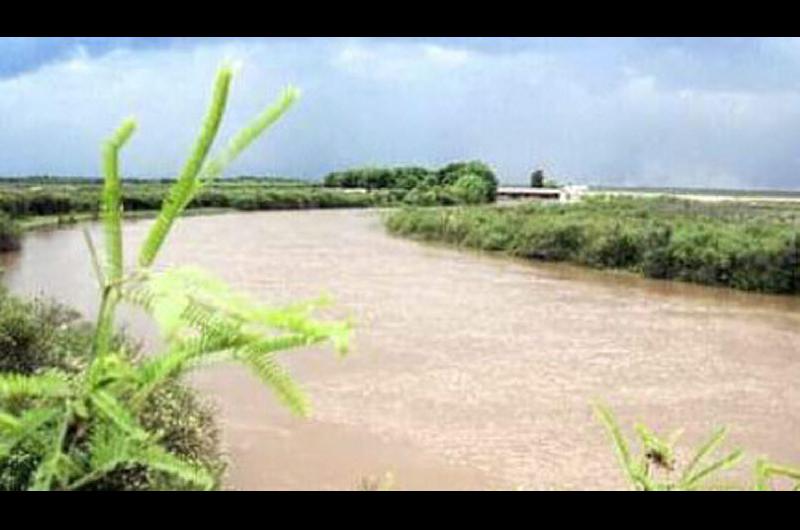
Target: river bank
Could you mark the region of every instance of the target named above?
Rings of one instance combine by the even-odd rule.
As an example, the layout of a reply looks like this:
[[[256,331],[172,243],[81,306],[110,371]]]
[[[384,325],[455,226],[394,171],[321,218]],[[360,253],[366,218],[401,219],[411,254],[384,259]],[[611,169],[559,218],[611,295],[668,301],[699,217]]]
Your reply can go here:
[[[800,302],[796,297],[772,296],[615,274],[562,264],[538,263],[424,244],[387,236],[376,210],[313,210],[241,213],[183,219],[160,265],[198,264],[263,301],[277,304],[331,294],[335,316],[353,316],[357,330],[351,355],[342,361],[321,349],[283,359],[313,399],[314,413],[310,422],[290,417],[258,382],[234,367],[204,373],[194,383],[219,405],[224,441],[232,460],[229,489],[351,489],[361,476],[393,472],[398,490],[429,486],[450,489],[621,489],[627,487],[603,428],[593,417],[589,403],[598,397],[608,402],[625,426],[639,420],[664,433],[683,426],[688,445],[701,441],[713,426],[731,425],[730,444],[746,448],[750,459],[763,453],[783,462],[800,461],[800,418],[796,410],[795,382],[800,376]],[[80,228],[68,227],[62,230],[29,232],[22,252],[3,255],[4,283],[15,293],[28,296],[42,293],[70,303],[87,316],[96,312],[96,287]],[[136,311],[125,311],[121,318],[131,333],[153,348],[156,333]],[[125,224],[125,238],[133,244],[140,242],[152,221],[143,218]],[[730,476],[749,481],[751,466],[744,466]]]
[[[436,241],[536,260],[574,263],[595,268],[627,270],[651,278],[675,280],[754,291],[788,294],[800,294],[800,205],[789,203],[704,202],[664,196],[652,198],[608,196],[593,196],[574,204],[552,204],[530,203],[515,205],[437,209],[397,209],[387,216],[386,225],[393,233],[427,241]]]

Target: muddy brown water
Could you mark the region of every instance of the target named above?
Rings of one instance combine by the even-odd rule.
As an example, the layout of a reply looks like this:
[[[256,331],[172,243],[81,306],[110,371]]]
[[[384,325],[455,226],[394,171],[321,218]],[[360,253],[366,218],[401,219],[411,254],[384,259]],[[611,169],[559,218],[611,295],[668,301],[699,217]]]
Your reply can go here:
[[[330,293],[339,315],[352,315],[358,324],[350,356],[340,361],[327,347],[286,354],[285,363],[310,394],[315,408],[311,420],[292,418],[251,375],[236,367],[218,367],[196,375],[193,382],[219,405],[225,447],[232,458],[227,484],[231,489],[352,489],[361,477],[393,473],[396,489],[614,489],[626,486],[603,428],[594,420],[589,403],[598,398],[608,403],[627,427],[637,420],[664,431],[685,427],[683,439],[692,445],[718,424],[731,426],[730,445],[748,449],[746,464],[762,453],[784,462],[800,462],[800,299],[793,297],[766,296],[634,277],[561,265],[536,264],[393,238],[384,233],[376,210],[242,213],[181,219],[162,256],[160,265],[198,264],[265,302],[282,303]],[[96,308],[96,288],[79,228],[27,234],[22,253],[3,256],[4,282],[15,293],[46,295],[68,303],[90,316]],[[152,348],[157,333],[143,316],[127,311],[121,319]],[[124,227],[128,250],[141,241],[152,221],[133,221]],[[731,473],[730,480],[749,479],[750,467]]]

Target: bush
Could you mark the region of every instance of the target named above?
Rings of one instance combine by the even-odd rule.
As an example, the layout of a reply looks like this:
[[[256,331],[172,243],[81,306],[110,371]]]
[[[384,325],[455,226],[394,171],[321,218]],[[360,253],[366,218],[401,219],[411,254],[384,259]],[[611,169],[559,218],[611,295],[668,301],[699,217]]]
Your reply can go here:
[[[78,313],[57,303],[41,300],[25,301],[0,291],[0,373],[34,374],[53,369],[75,374],[85,369],[89,361],[94,329],[92,325],[80,320]],[[226,467],[220,448],[218,430],[214,421],[212,408],[198,397],[196,392],[181,382],[173,380],[154,393],[143,408],[142,423],[153,432],[162,431],[164,445],[171,452],[214,471],[215,479],[219,482]],[[149,490],[158,489],[184,489],[188,486],[166,474],[148,471],[140,466],[116,470],[92,485],[92,489]],[[0,491],[25,489],[39,463],[36,457],[23,446],[19,446],[4,458],[0,457]],[[137,346],[123,335],[118,335],[115,339],[133,357],[139,356]]]
[[[800,293],[800,224],[795,205],[756,207],[740,204],[707,204],[669,198],[642,199],[602,198],[586,198],[580,203],[567,205],[553,204],[531,204],[500,208],[456,208],[446,216],[435,210],[408,209],[395,211],[386,218],[387,229],[399,234],[463,245],[484,250],[500,250],[516,256],[548,260],[564,260],[596,267],[625,269],[655,278],[672,279],[772,293]]]
[[[21,247],[21,230],[18,224],[6,214],[0,211],[0,252],[5,252],[17,250]]]
[[[462,176],[469,175],[474,175],[483,180],[488,188],[487,201],[491,202],[495,200],[498,182],[496,177],[490,167],[480,161],[472,161],[470,162],[464,162],[452,163],[444,167],[437,171],[437,181],[438,185],[445,186],[455,184]]]
[[[452,163],[434,171],[419,167],[375,168],[362,168],[330,173],[324,178],[324,186],[350,188],[408,190],[402,200],[406,204],[422,206],[463,204],[494,201],[496,196],[497,180],[492,170],[486,164],[477,161]],[[457,185],[459,180],[468,177],[461,185]]]
[[[450,191],[464,204],[478,204],[490,201],[492,193],[491,185],[487,181],[476,174],[468,173],[459,177],[457,181],[450,187]]]

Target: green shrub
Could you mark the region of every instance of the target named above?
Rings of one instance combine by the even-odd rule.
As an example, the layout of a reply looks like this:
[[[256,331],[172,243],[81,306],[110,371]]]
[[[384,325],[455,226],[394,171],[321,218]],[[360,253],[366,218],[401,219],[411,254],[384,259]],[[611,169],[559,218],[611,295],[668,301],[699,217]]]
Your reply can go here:
[[[651,199],[591,197],[574,204],[527,204],[509,207],[457,208],[445,217],[435,210],[415,209],[398,210],[386,217],[387,228],[394,233],[488,250],[497,250],[521,257],[548,260],[565,260],[595,267],[624,269],[655,278],[671,279],[773,293],[800,293],[800,217],[793,214],[800,209],[789,205],[768,208],[725,204],[705,204],[670,198]],[[435,202],[435,197],[429,193],[416,202],[429,205]]]
[[[0,291],[0,373],[36,374],[54,369],[75,375],[86,369],[91,357],[93,326],[79,319],[78,313],[58,303],[41,300],[25,301]],[[212,470],[215,483],[219,483],[226,466],[220,451],[218,429],[213,421],[213,409],[198,397],[196,392],[178,380],[171,380],[149,398],[142,411],[142,424],[150,431],[163,433],[162,440],[168,450],[184,459]],[[184,489],[191,486],[167,474],[149,471],[141,466],[113,471],[92,485],[93,489],[149,490],[154,489]],[[23,445],[0,459],[0,490],[22,490],[29,484],[39,462],[35,454]],[[133,359],[140,357],[137,345],[123,335],[116,335],[113,341]]]
[[[451,163],[435,171],[417,167],[379,168],[361,168],[330,173],[324,179],[325,187],[364,188],[368,190],[384,189],[407,190],[400,200],[405,204],[419,206],[470,204],[494,201],[496,196],[497,180],[492,170],[480,161]],[[467,179],[459,184],[461,178]]]
[[[468,173],[459,177],[450,187],[451,192],[464,204],[477,204],[489,202],[492,195],[491,185],[487,181],[476,174]]]
[[[0,211],[0,252],[5,252],[17,250],[21,247],[21,230],[18,224],[5,213]]]

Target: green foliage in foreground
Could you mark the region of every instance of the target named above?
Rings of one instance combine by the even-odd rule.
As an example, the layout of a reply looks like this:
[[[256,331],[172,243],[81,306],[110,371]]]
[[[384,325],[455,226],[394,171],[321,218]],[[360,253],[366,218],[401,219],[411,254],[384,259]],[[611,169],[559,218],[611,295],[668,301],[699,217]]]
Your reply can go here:
[[[78,313],[56,303],[40,300],[24,301],[0,291],[0,374],[15,373],[28,375],[53,370],[61,371],[76,377],[89,366],[93,331],[92,325],[79,319]],[[225,467],[219,444],[219,433],[214,421],[212,408],[199,399],[196,392],[176,379],[172,379],[153,392],[142,407],[141,423],[148,431],[164,433],[162,439],[165,448],[182,459],[209,470],[215,483],[219,483]],[[112,471],[91,485],[92,489],[160,490],[189,488],[193,486],[171,475],[139,466],[132,466]],[[4,449],[4,455],[0,460],[0,491],[25,489],[30,482],[38,464],[38,455],[23,443],[9,450]],[[130,358],[130,362],[140,362],[139,347],[123,335],[115,335],[113,340]]]
[[[715,431],[709,439],[696,449],[693,456],[680,471],[676,469],[675,444],[680,434],[680,430],[666,439],[662,439],[645,426],[640,424],[635,427],[641,446],[641,451],[638,457],[633,454],[611,411],[602,405],[595,405],[595,412],[610,434],[618,455],[621,466],[624,470],[629,481],[635,489],[647,491],[670,490],[691,490],[700,488],[714,474],[734,466],[742,456],[742,450],[735,450],[722,457],[707,463],[707,461],[725,438],[727,430],[723,428]]]
[[[102,208],[105,240],[104,257],[101,261],[90,238],[85,231],[100,289],[99,309],[86,366],[75,373],[54,368],[27,373],[0,373],[0,459],[20,448],[32,459],[29,488],[34,490],[91,488],[116,471],[133,468],[166,474],[191,487],[209,489],[218,486],[213,471],[170,450],[163,433],[145,422],[146,403],[161,389],[190,370],[213,362],[234,361],[248,368],[296,413],[307,414],[310,406],[304,394],[277,361],[277,352],[329,341],[341,352],[345,351],[351,329],[346,323],[316,321],[311,313],[319,304],[312,303],[277,309],[265,306],[230,290],[227,285],[193,268],[176,268],[158,271],[151,268],[174,222],[196,193],[209,184],[234,158],[284,113],[298,94],[289,88],[275,106],[269,108],[238,133],[216,158],[206,160],[224,110],[231,72],[225,67],[219,73],[212,103],[199,139],[184,170],[172,189],[138,254],[137,267],[125,271],[120,221],[122,186],[118,170],[118,154],[133,132],[134,122],[125,122],[107,143],[103,152],[105,179]],[[162,332],[166,350],[142,359],[134,359],[125,346],[114,341],[114,317],[120,301],[137,305],[154,317]]]
[[[440,241],[483,250],[500,251],[524,258],[572,262],[599,268],[624,269],[654,278],[672,279],[755,291],[795,294],[800,293],[800,205],[751,205],[739,203],[705,203],[665,197],[651,199],[635,198],[590,197],[574,204],[528,204],[510,207],[479,207],[436,209],[408,209],[392,212],[385,220],[390,232],[432,241]]]
[[[675,445],[681,433],[679,430],[666,439],[660,437],[640,423],[634,427],[639,439],[641,450],[638,455],[634,455],[614,416],[608,408],[597,403],[594,408],[598,418],[608,431],[618,456],[620,465],[632,487],[637,490],[646,491],[695,490],[710,486],[715,489],[722,485],[708,482],[720,473],[737,465],[742,458],[743,452],[738,449],[716,458],[712,456],[721,445],[727,434],[727,428],[719,428],[703,443],[692,452],[692,457],[683,465],[682,469],[677,469],[677,458],[675,452]],[[800,470],[772,463],[765,459],[759,459],[756,464],[755,475],[755,489],[762,490],[772,489],[772,481],[778,477],[791,480],[793,489],[800,490]]]

